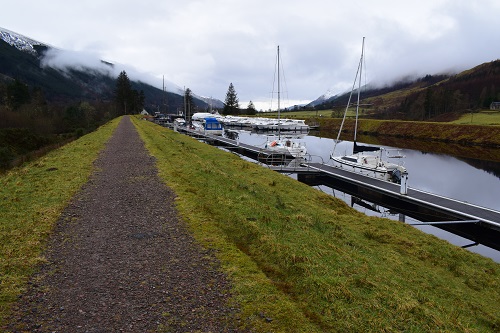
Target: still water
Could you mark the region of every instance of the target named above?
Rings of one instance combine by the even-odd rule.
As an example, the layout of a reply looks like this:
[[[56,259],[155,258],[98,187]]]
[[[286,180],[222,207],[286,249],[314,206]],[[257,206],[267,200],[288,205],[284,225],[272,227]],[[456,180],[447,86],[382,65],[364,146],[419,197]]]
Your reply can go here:
[[[381,146],[394,154],[398,153],[404,155],[403,159],[392,160],[392,162],[404,164],[409,174],[408,181],[409,187],[425,191],[500,211],[500,162],[483,160],[479,155],[475,158],[461,158],[450,155],[427,152],[411,149],[403,149],[386,146]],[[334,146],[334,139],[311,135],[304,135],[299,140],[305,144],[308,152],[314,161],[328,163],[330,154]],[[353,207],[366,214],[394,219],[404,219],[406,223],[413,223],[418,222],[407,217],[403,217],[378,206],[353,204]],[[470,245],[471,241],[431,226],[416,226],[421,230],[435,235],[459,246]],[[243,131],[238,134],[240,142],[263,147],[267,140],[266,135]],[[469,250],[491,258],[500,263],[500,252],[484,246],[479,245],[468,248]],[[349,195],[321,185],[318,189],[343,200],[352,206],[352,199]],[[352,153],[353,142],[343,141],[337,144],[335,151],[336,155],[348,154]],[[478,155],[471,151],[470,156]]]

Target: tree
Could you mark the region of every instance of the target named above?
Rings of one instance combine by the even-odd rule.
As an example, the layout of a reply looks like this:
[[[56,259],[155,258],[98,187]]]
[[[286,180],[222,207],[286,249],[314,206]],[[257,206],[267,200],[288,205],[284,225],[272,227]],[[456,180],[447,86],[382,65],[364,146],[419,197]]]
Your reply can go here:
[[[192,92],[188,87],[185,91],[184,99],[185,103],[185,108],[186,120],[189,122],[193,112],[195,109],[194,99],[192,93]]]
[[[130,81],[125,71],[122,71],[119,75],[117,79],[115,93],[115,101],[117,108],[118,114],[131,114],[140,112],[143,109],[145,101],[144,92],[141,90],[140,92],[136,90],[132,89]]]
[[[232,83],[230,83],[226,96],[226,98],[224,104],[223,114],[230,115],[237,115],[239,112],[239,101],[237,97],[237,94]]]
[[[422,120],[426,119],[425,118],[425,114],[429,115],[428,116],[428,119],[431,119],[433,111],[434,99],[432,87],[428,87],[426,90],[426,92],[424,104],[424,110]]]
[[[247,114],[250,115],[255,115],[257,111],[256,110],[254,105],[252,101],[250,101],[247,107]]]
[[[125,71],[121,71],[119,75],[116,82],[115,96],[115,100],[117,107],[118,114],[127,114],[128,110],[127,109],[127,104],[129,104],[128,107],[129,109],[131,107],[130,102],[130,96],[132,92],[130,81]]]
[[[7,86],[7,104],[11,109],[15,110],[19,109],[21,105],[29,103],[31,98],[28,85],[27,85],[20,81],[16,79],[13,83]]]

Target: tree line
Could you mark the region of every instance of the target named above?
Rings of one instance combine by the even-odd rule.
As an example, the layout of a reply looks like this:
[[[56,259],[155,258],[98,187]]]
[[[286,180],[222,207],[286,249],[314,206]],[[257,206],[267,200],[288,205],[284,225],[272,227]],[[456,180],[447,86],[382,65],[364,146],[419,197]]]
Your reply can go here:
[[[45,93],[40,87],[32,87],[18,79],[0,82],[0,169],[7,168],[15,158],[49,145],[75,138],[92,131],[103,124],[119,115],[138,113],[143,109],[144,101],[144,92],[132,89],[126,73],[122,71],[116,80],[116,86],[113,100],[83,101],[62,102],[49,100],[45,97]]]
[[[223,115],[252,115],[258,113],[252,101],[251,100],[246,108],[240,108],[238,96],[233,84],[230,82],[226,95],[223,108],[221,109],[214,108],[213,110],[210,105],[206,111],[217,111]],[[194,113],[198,111],[193,99],[192,91],[188,87],[185,91],[184,100],[185,98],[185,113],[188,118]]]

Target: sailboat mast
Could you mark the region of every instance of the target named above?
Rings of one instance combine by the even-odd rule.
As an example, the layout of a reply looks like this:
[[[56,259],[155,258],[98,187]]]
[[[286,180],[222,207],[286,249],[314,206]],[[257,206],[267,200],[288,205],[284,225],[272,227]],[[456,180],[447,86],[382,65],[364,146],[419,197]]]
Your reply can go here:
[[[279,46],[278,44],[277,51],[277,74],[278,78],[277,87],[278,108],[278,125],[280,121],[280,57],[279,50]]]
[[[355,131],[354,136],[354,144],[355,146],[356,139],[358,112],[360,96],[361,76],[361,71],[364,49],[364,41],[365,37],[363,37],[362,50],[361,58],[355,77],[345,110],[337,137],[335,141],[333,149],[331,153],[331,158],[335,151],[337,144],[338,144],[343,127],[351,101],[358,77],[359,77],[358,99],[356,109]],[[354,147],[353,150],[354,153]]]
[[[361,90],[362,72],[363,63],[364,51],[364,45],[365,37],[363,37],[362,46],[361,56],[359,66],[359,72],[358,91],[357,96],[356,113],[356,117],[354,135],[354,146],[356,143],[357,130],[358,122],[359,109],[360,101],[360,94]]]

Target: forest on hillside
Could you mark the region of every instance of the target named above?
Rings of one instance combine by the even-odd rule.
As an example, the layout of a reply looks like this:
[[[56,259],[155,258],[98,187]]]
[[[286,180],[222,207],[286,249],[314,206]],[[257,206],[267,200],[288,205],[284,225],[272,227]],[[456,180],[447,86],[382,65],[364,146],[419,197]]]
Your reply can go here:
[[[437,84],[431,85],[415,93],[411,94],[403,101],[399,107],[388,111],[388,117],[393,113],[398,112],[404,115],[404,119],[411,120],[430,120],[445,114],[452,113],[459,113],[472,112],[483,109],[488,109],[493,101],[500,101],[500,61],[493,62],[481,65],[471,70],[463,72]]]
[[[109,120],[123,114],[131,114],[140,112],[143,108],[144,102],[144,92],[133,89],[126,73],[122,72],[116,80],[116,86],[113,94],[113,98],[109,100],[55,101],[48,100],[43,89],[39,87],[31,87],[27,84],[17,79],[7,79],[0,82],[0,169],[8,168],[16,158],[49,146],[66,142],[92,131]]]
[[[492,102],[500,101],[500,59],[492,62],[486,63],[455,75],[429,75],[416,79],[406,79],[381,88],[375,88],[365,87],[361,92],[362,116],[380,119],[395,119],[417,121],[447,119],[442,115],[468,113],[488,109]],[[316,109],[332,109],[337,116],[346,105],[350,94],[344,94],[317,106]]]

